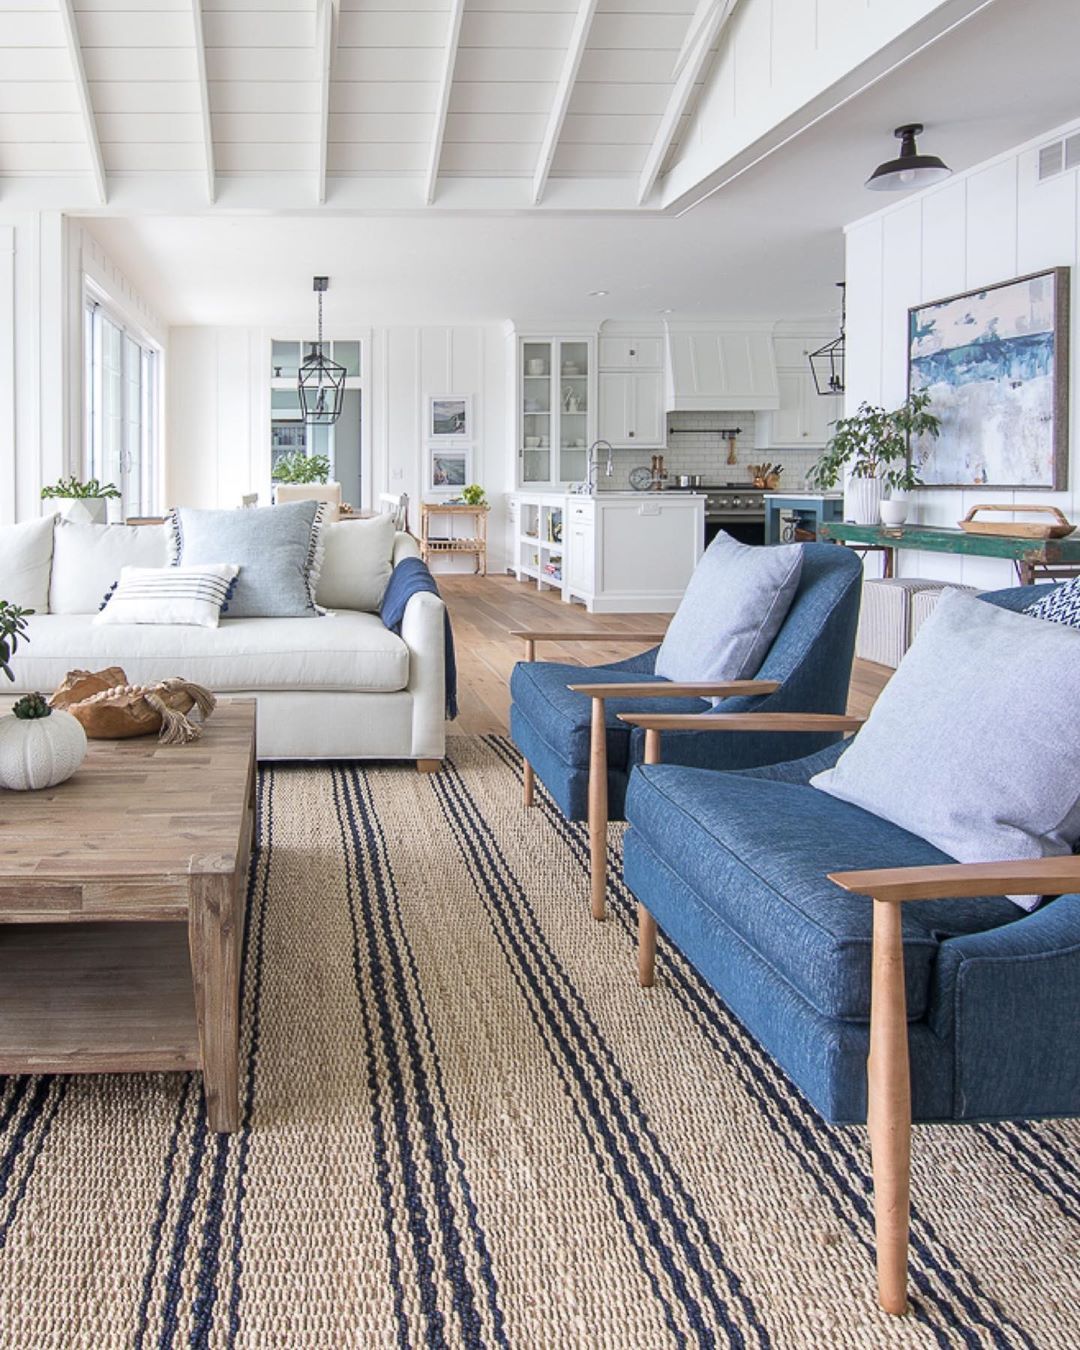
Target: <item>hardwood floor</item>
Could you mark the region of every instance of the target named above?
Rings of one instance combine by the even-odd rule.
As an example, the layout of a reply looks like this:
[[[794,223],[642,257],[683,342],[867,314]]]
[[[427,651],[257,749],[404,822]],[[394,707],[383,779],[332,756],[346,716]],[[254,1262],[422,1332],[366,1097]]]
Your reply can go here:
[[[621,659],[642,650],[642,643],[619,641],[619,634],[637,631],[664,632],[669,615],[590,615],[582,607],[564,605],[554,592],[538,592],[534,585],[502,576],[481,577],[442,575],[437,580],[451,613],[455,633],[459,680],[459,718],[453,725],[453,734],[471,735],[507,732],[509,705],[508,681],[514,663],[523,657],[522,643],[508,634],[515,628],[562,630],[580,627],[583,631],[611,633],[611,643],[576,644],[568,642],[541,644],[537,657],[589,666]],[[848,710],[852,715],[865,716],[891,674],[890,668],[866,662],[856,662],[851,684]]]

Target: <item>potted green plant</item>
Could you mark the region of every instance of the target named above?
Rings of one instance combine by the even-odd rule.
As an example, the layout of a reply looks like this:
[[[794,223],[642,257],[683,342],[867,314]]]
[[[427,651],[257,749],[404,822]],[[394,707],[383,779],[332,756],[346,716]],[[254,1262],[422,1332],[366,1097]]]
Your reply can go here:
[[[480,506],[484,504],[485,500],[485,491],[481,485],[477,484],[470,484],[462,489],[461,494],[461,499],[464,504],[472,506]]]
[[[69,519],[86,523],[107,523],[109,500],[120,499],[121,493],[114,483],[101,484],[95,477],[83,482],[73,476],[42,488],[41,499],[55,503],[59,513]]]
[[[273,482],[293,485],[324,484],[328,482],[330,471],[330,462],[327,456],[320,454],[307,455],[300,451],[296,451],[283,456],[273,465]]]
[[[852,416],[838,420],[824,452],[807,475],[809,485],[815,489],[832,490],[847,478],[845,489],[846,514],[858,524],[876,524],[880,516],[883,495],[886,488],[892,493],[908,492],[922,484],[919,472],[922,463],[909,456],[909,447],[914,439],[923,436],[938,437],[941,421],[928,409],[932,398],[924,389],[910,395],[899,407],[892,410],[862,402]]]
[[[11,713],[0,718],[0,787],[17,790],[37,789],[54,786],[66,780],[78,769],[86,754],[87,740],[83,727],[70,713],[52,709],[41,694],[28,694],[16,701]],[[26,620],[33,612],[0,599],[0,668],[10,681],[15,679],[10,664],[20,640],[25,640]]]

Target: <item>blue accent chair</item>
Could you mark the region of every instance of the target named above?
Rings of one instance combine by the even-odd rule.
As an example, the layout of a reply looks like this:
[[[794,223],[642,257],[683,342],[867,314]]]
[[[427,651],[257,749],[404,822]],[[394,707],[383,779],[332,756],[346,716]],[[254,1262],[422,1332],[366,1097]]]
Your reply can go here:
[[[657,924],[829,1122],[868,1123],[874,1168],[879,1299],[886,1312],[901,1313],[906,1305],[911,1124],[1080,1115],[1080,856],[964,866],[909,831],[807,786],[812,775],[836,762],[847,746],[839,743],[797,761],[723,773],[659,762],[662,719],[630,716],[648,736],[647,764],[633,772],[626,802],[625,881],[639,903],[639,981],[652,984]],[[1008,589],[981,598],[1019,610],[1047,586]],[[1055,896],[1027,915],[1005,897],[1008,892]],[[717,731],[736,732],[738,722],[764,723],[754,716],[713,720]]]
[[[698,715],[713,712],[712,697],[725,697],[725,710],[839,713],[846,707],[861,593],[862,567],[853,551],[831,544],[807,544],[799,587],[784,623],[753,682],[674,684],[655,674],[657,647],[619,663],[590,667],[534,660],[535,644],[541,640],[614,642],[622,634],[516,631],[526,642],[527,660],[517,663],[511,677],[510,732],[525,761],[525,805],[532,805],[534,772],[569,820],[589,820],[592,914],[599,919],[605,914],[607,830],[608,819],[622,819],[630,771],[644,760],[644,733],[621,722],[619,714],[646,704],[653,712]],[[674,733],[665,744],[670,761],[711,769],[739,769],[802,757],[837,741],[837,733],[827,730],[719,738],[690,731]],[[626,634],[624,640],[661,641],[664,634]]]

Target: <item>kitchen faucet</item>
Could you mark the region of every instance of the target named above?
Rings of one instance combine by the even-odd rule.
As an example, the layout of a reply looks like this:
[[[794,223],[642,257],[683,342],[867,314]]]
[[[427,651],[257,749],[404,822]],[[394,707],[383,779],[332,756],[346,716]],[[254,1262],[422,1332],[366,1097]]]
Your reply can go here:
[[[587,469],[586,486],[589,493],[593,492],[596,486],[593,476],[593,470],[599,467],[598,459],[594,457],[594,451],[598,450],[600,446],[606,447],[607,455],[605,470],[605,476],[610,477],[613,473],[613,447],[607,440],[597,439],[589,448],[587,456]]]

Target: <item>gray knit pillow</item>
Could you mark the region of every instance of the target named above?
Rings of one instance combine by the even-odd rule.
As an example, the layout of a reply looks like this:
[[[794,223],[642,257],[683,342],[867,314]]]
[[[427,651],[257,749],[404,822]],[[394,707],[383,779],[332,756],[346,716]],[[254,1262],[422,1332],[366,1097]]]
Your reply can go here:
[[[314,617],[322,612],[314,598],[321,561],[321,531],[324,505],[310,499],[262,509],[206,510],[180,507],[172,510],[173,565],[228,563],[241,567],[235,592],[229,604],[229,618],[279,617]]]

